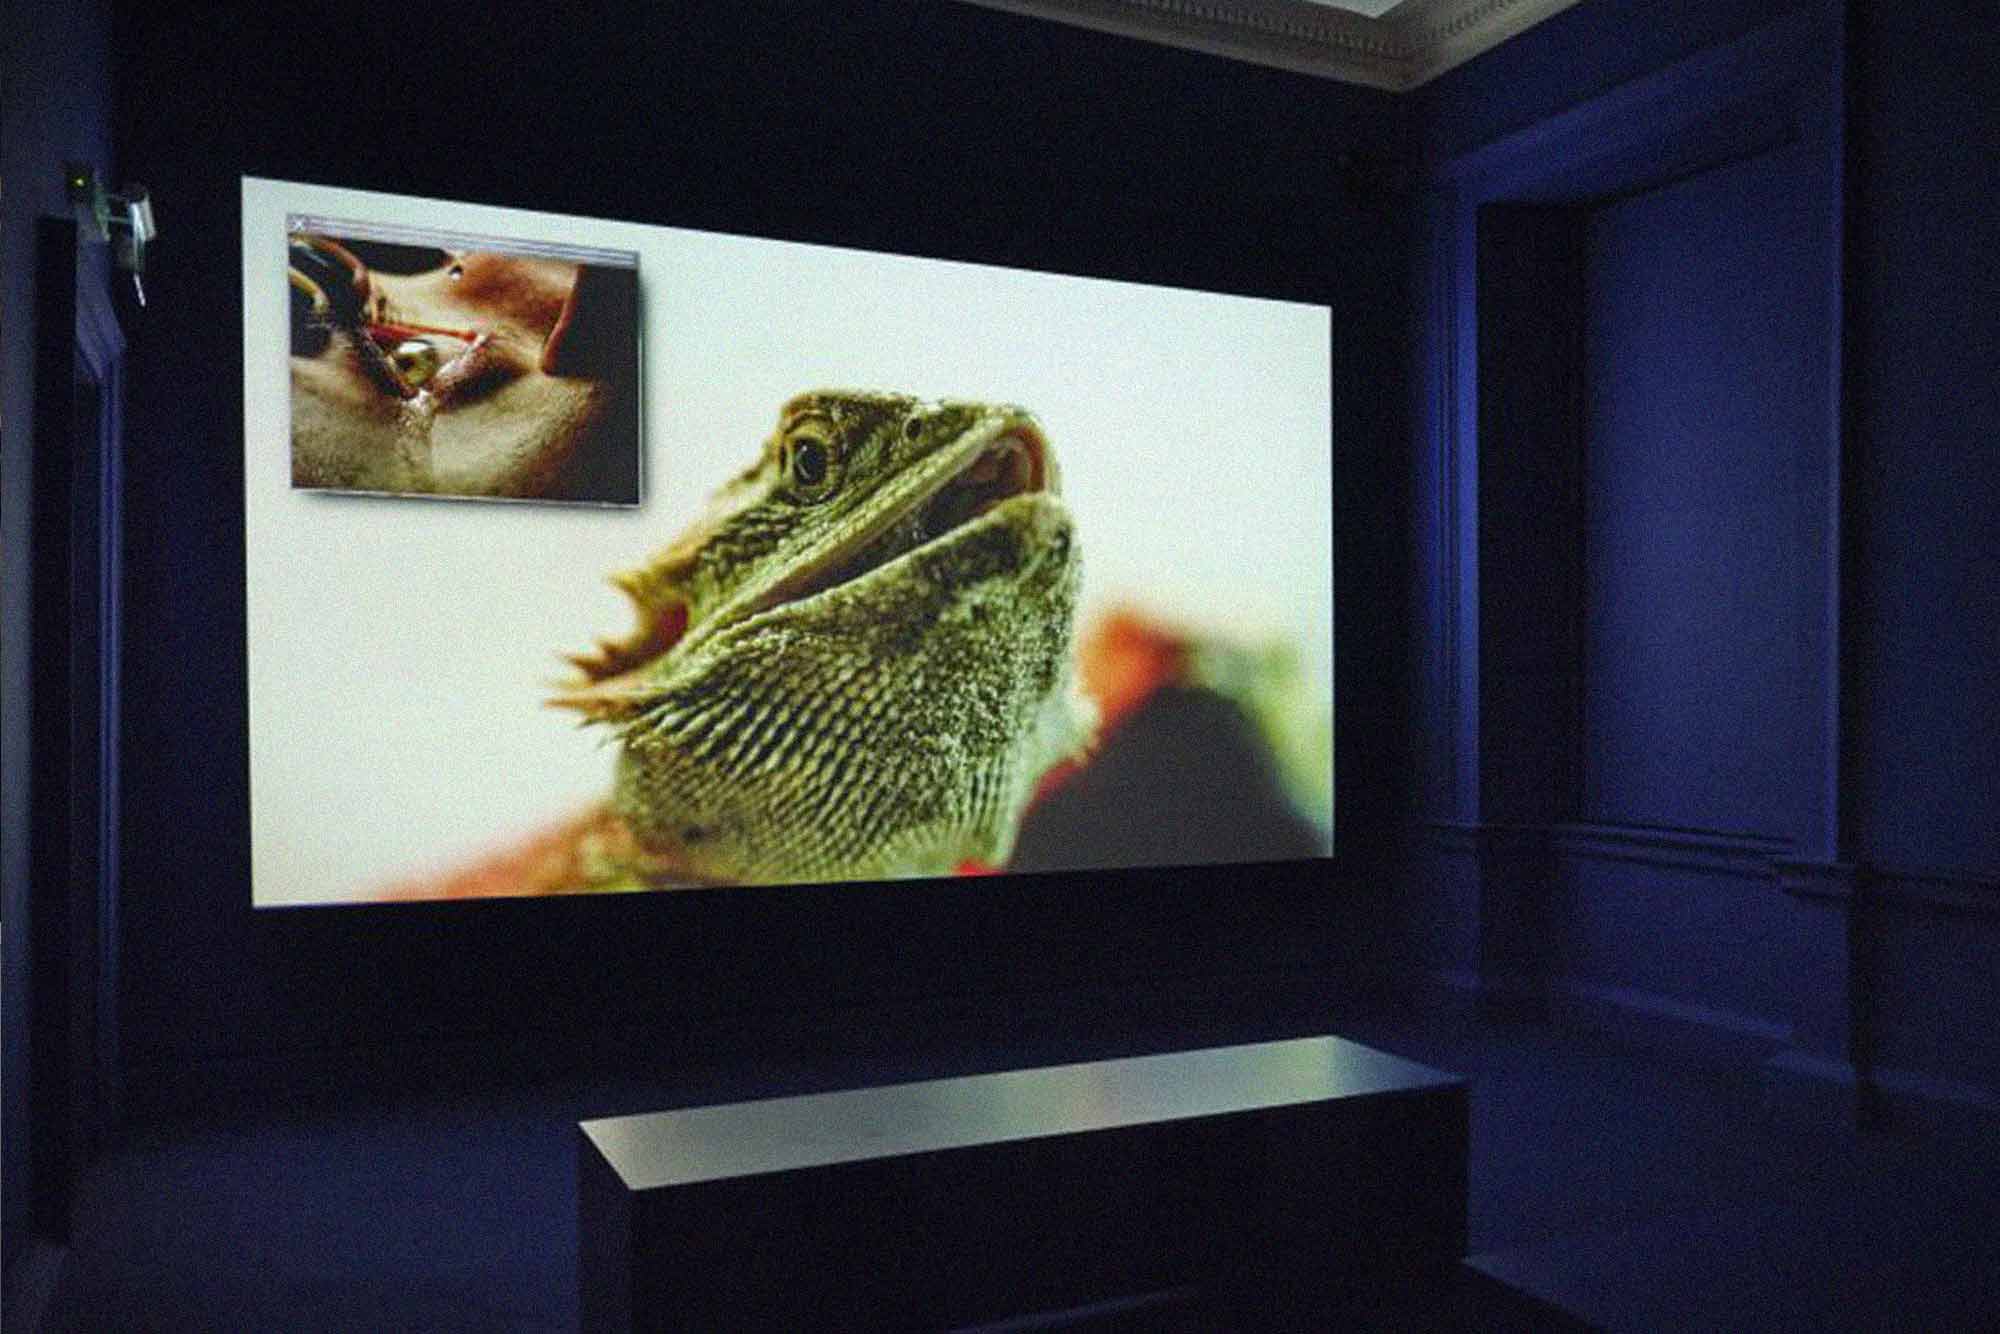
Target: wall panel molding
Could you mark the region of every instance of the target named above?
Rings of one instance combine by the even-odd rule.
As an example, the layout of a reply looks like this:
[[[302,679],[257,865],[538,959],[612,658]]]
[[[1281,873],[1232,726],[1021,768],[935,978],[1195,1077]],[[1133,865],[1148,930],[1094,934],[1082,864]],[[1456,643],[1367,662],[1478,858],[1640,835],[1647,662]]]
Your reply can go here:
[[[1449,1015],[1544,1013],[1559,1025],[1611,1034],[1638,1047],[1725,1063],[1760,1064],[1773,1113],[1798,1123],[1849,1128],[1883,1124],[1949,1135],[2000,1131],[2000,1087],[1882,1061],[1880,1034],[1885,989],[1894,981],[1882,971],[1885,933],[1911,926],[1928,931],[2000,931],[2000,877],[1974,870],[1886,866],[1802,859],[1777,837],[1631,826],[1491,824],[1434,820],[1422,830],[1427,853],[1454,863],[1477,886],[1481,952],[1470,967],[1424,969],[1414,983],[1420,1003]],[[1565,862],[1631,864],[1688,874],[1687,893],[1727,879],[1765,888],[1791,901],[1797,908],[1787,982],[1792,997],[1789,1023],[1691,999],[1566,974],[1560,959],[1543,960],[1482,920],[1512,903],[1545,904],[1544,895],[1521,877],[1542,877],[1542,888],[1559,884]]]
[[[1434,853],[1485,858],[1551,857],[1606,862],[1622,862],[1752,880],[1768,886],[1776,877],[1781,885],[1817,885],[1801,870],[1787,880],[1778,868],[1792,846],[1780,836],[1631,825],[1570,823],[1528,824],[1434,821],[1423,826],[1426,845]]]
[[[1837,69],[1829,68],[1828,47],[1842,40],[1837,4],[1809,7],[1460,156],[1428,164],[1422,184],[1425,239],[1419,289],[1428,305],[1418,322],[1420,454],[1437,502],[1424,518],[1434,687],[1426,721],[1433,764],[1449,768],[1451,777],[1425,814],[1434,819],[1477,820],[1495,815],[1485,752],[1510,740],[1497,735],[1481,690],[1498,668],[1480,620],[1493,572],[1481,570],[1482,535],[1494,520],[1482,507],[1493,480],[1482,476],[1482,381],[1495,372],[1482,364],[1481,327],[1480,224],[1488,206],[1527,203],[1586,211],[1600,201],[1806,140],[1840,145]],[[1827,721],[1797,756],[1808,827],[1788,832],[1803,851],[1831,855],[1839,839],[1827,794],[1835,791],[1842,693],[1837,671],[1839,527],[1808,524],[1801,601],[1811,626],[1805,708]],[[1828,340],[1829,407],[1823,442],[1808,445],[1830,498],[1842,494],[1837,300],[1823,327],[1816,320],[1810,332]],[[1829,288],[1840,285],[1838,226],[1825,256]],[[1838,175],[1828,179],[1829,207],[1837,224],[1841,191]],[[1583,814],[1560,805],[1530,812],[1532,818]],[[1639,824],[1627,810],[1604,824]],[[1802,495],[1801,509],[1818,515],[1820,507]]]
[[[1413,905],[1436,950],[1424,993],[1477,997],[1484,991],[1544,997],[1551,1017],[1611,1028],[1647,1045],[1692,1046],[1760,1061],[1774,1105],[1823,1122],[2000,1129],[2000,1047],[1985,1022],[2000,994],[1991,959],[2000,936],[2000,867],[1872,861],[1866,851],[1890,840],[1862,821],[1872,689],[1867,582],[1883,573],[1865,548],[1870,447],[1849,425],[1865,384],[1855,381],[1857,271],[1850,220],[1858,199],[1851,141],[1880,109],[1854,104],[1862,49],[1840,0],[1812,0],[1745,36],[1708,48],[1485,143],[1422,163],[1424,222],[1417,272],[1415,474],[1424,480],[1418,516],[1430,690],[1424,721],[1442,781],[1432,785],[1418,846],[1433,896]],[[1556,726],[1558,700],[1535,713],[1535,685],[1509,674],[1507,648],[1481,636],[1525,633],[1526,621],[1480,620],[1494,581],[1533,573],[1490,563],[1534,550],[1532,530],[1481,568],[1486,506],[1481,400],[1505,340],[1481,340],[1479,216],[1491,204],[1591,210],[1770,154],[1810,181],[1795,241],[1811,292],[1784,328],[1812,346],[1812,401],[1798,418],[1798,473],[1753,482],[1785,490],[1798,589],[1783,605],[1798,620],[1797,723],[1782,742],[1783,809],[1743,813],[1740,828],[1687,829],[1687,823],[1726,825],[1737,813],[1710,803],[1672,818],[1657,780],[1630,780],[1631,798],[1587,818],[1540,793],[1494,792],[1500,781],[1565,781],[1545,762],[1496,770],[1485,750],[1516,745],[1525,718]],[[1498,926],[1521,911],[1555,938],[1538,950],[1533,928]]]
[[[1972,917],[2000,921],[2000,873],[1883,865],[1869,867],[1870,895],[1879,906],[1900,912]]]
[[[2000,1086],[1909,1067],[1908,1062],[1937,1060],[1924,1042],[1907,1045],[1911,988],[1930,994],[1940,980],[1911,971],[1910,941],[1920,942],[1914,961],[1973,958],[1991,949],[2000,928],[2000,877],[1977,871],[1840,862],[1782,861],[1775,864],[1778,889],[1797,904],[1800,962],[1794,1033],[1789,1047],[1765,1064],[1766,1080],[1775,1104],[1809,1123],[1890,1127],[1972,1138],[2000,1133]],[[1923,1001],[1916,1031],[1927,1032],[1952,1005],[1990,1006],[1997,979],[1976,969],[1956,976],[1952,989]]]
[[[1854,903],[1866,879],[1864,869],[1853,863],[1780,860],[1772,867],[1779,890],[1795,898],[1845,905]]]
[[[1865,868],[1849,862],[1789,858],[1774,864],[1776,887],[1794,902],[1794,1021],[1790,1046],[1765,1064],[1767,1087],[1774,1105],[1805,1122],[1860,1126],[1872,1125],[1880,1118],[1872,1084],[1874,1001],[1877,981],[1872,917],[1863,908],[1871,883]]]
[[[1879,1068],[1871,1072],[1871,1108],[1883,1122],[1900,1130],[1913,1130],[1988,1148],[2000,1134],[2000,1088],[1896,1068]]]
[[[1789,1027],[1748,1014],[1628,987],[1609,986],[1564,976],[1551,981],[1551,1017],[1560,1024],[1573,1029],[1609,1034],[1632,1046],[1690,1057],[1718,1064],[1750,1064],[1764,1059],[1788,1041]]]
[[[1790,850],[1790,841],[1780,836],[1697,830],[1683,830],[1624,824],[1573,823],[1555,826],[1550,832],[1555,849],[1561,856],[1605,862],[1622,862],[1767,883],[1773,874],[1772,862]]]
[[[1831,0],[1811,5],[1467,152],[1425,164],[1421,181],[1427,226],[1419,336],[1421,454],[1438,502],[1423,513],[1436,687],[1427,721],[1457,775],[1444,807],[1432,806],[1424,841],[1460,941],[1478,944],[1452,967],[1484,984],[1545,996],[1552,1012],[1589,1013],[1637,1034],[1721,1033],[1709,1046],[1752,1057],[1787,1042],[1803,1063],[1830,1062],[1865,1084],[1867,940],[1840,894],[1842,833],[1835,809],[1845,697],[1840,662],[1844,434],[1841,369],[1843,8]],[[1546,459],[1525,464],[1481,436],[1486,429],[1514,430],[1513,410],[1482,401],[1496,392],[1531,405],[1537,383],[1562,391],[1560,365],[1508,367],[1510,330],[1541,337],[1532,272],[1503,283],[1482,281],[1482,260],[1517,265],[1516,251],[1480,245],[1480,227],[1515,221],[1524,243],[1544,246],[1554,280],[1564,276],[1563,211],[1585,219],[1598,207],[1777,153],[1789,154],[1815,224],[1785,282],[1799,284],[1801,355],[1827,386],[1824,413],[1813,400],[1796,463],[1777,484],[1796,497],[1796,531],[1787,530],[1799,588],[1786,596],[1800,617],[1798,733],[1778,739],[1799,785],[1779,827],[1698,828],[1622,806],[1587,819],[1582,802],[1583,723],[1562,701],[1558,612],[1495,581],[1539,577],[1519,563],[1584,538],[1581,514],[1531,502],[1537,486],[1559,484],[1563,459],[1543,433]],[[1754,927],[1738,951],[1708,935],[1682,943],[1667,933],[1621,971],[1617,949],[1634,949],[1629,905],[1597,904],[1581,886],[1606,884],[1603,874],[1577,879],[1585,866],[1631,866],[1709,906],[1680,920],[1718,921],[1717,892],[1783,890],[1797,917],[1766,899],[1743,910]],[[1774,973],[1772,991],[1794,999],[1795,1014],[1742,1015],[1706,991],[1717,966]],[[1566,938],[1595,942],[1591,980],[1567,977]],[[1568,728],[1570,750],[1550,743],[1550,730]],[[1513,489],[1497,509],[1487,494],[1502,484]],[[1580,580],[1573,615],[1585,614]],[[1513,309],[1482,310],[1489,298]]]
[[[1548,918],[1554,882],[1548,832],[1542,825],[1439,821],[1424,827],[1425,850],[1441,863],[1440,877],[1460,890],[1451,898],[1461,916],[1449,934],[1458,942],[1454,956],[1431,970],[1425,989],[1430,996],[1467,997],[1477,1013],[1515,1018],[1542,1018],[1547,1014]],[[1455,1000],[1447,1008],[1462,1008]]]
[[[1452,298],[1458,278],[1451,248],[1447,246],[1445,258],[1434,275],[1437,325],[1434,331],[1434,376],[1431,388],[1435,426],[1437,567],[1439,574],[1439,669],[1442,688],[1438,695],[1443,724],[1434,729],[1442,744],[1443,775],[1452,813],[1463,814],[1471,809],[1468,802],[1476,799],[1461,781],[1461,757],[1465,751],[1454,723],[1461,717],[1464,694],[1461,681],[1463,651],[1459,632],[1463,589],[1459,452],[1456,416],[1458,408],[1457,361],[1459,303]]]
[[[1683,152],[1691,131],[1741,120],[1740,108],[1767,107],[1775,123],[1799,132],[1822,127],[1820,91],[1809,87],[1824,72],[1826,29],[1839,20],[1831,0],[1820,0],[1731,42],[1714,47],[1468,151],[1426,163],[1425,175],[1433,187],[1449,185],[1489,197],[1530,198],[1529,192],[1561,191],[1566,181],[1630,161],[1622,183],[1606,178],[1586,193],[1592,197],[1662,180],[1661,170]],[[1737,133],[1763,134],[1739,123]]]

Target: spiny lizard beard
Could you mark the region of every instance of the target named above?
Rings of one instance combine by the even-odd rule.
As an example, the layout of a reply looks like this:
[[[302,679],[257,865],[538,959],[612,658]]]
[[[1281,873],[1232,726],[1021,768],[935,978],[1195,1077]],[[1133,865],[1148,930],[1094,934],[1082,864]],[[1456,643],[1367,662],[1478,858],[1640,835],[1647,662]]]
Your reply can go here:
[[[1055,495],[1018,496],[873,578],[757,615],[702,642],[666,676],[658,703],[624,727],[615,806],[648,848],[703,879],[744,882],[828,881],[946,873],[967,859],[1002,865],[1011,852],[1020,816],[1044,770],[1081,749],[1092,719],[1073,682],[1072,636],[1080,568],[1068,512]]]

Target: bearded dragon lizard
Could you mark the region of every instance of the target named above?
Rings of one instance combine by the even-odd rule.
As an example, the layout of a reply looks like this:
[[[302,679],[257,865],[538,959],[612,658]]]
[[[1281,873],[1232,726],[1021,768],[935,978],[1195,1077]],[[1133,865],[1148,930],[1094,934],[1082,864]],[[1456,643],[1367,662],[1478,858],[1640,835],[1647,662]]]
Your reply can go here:
[[[572,852],[551,865],[602,888],[670,881],[796,882],[946,874],[965,862],[1004,865],[1039,777],[1089,744],[1096,712],[1076,687],[1072,645],[1080,561],[1052,450],[1035,419],[1021,408],[870,392],[821,391],[791,399],[755,462],[712,497],[704,514],[675,542],[613,580],[637,608],[636,628],[570,659],[580,674],[550,701],[614,732],[619,750],[611,805],[575,826]]]

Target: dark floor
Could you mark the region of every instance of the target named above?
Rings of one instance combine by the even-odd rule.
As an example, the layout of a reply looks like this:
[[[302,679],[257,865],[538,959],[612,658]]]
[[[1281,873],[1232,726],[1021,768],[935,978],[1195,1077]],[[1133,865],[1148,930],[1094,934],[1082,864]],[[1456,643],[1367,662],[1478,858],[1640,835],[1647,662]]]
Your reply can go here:
[[[1351,1025],[1347,1036],[1467,1075],[1473,1084],[1470,1242],[1478,1268],[1593,1324],[1615,1330],[2000,1330],[2000,1145],[1947,1145],[1899,1135],[1803,1127],[1773,1118],[1759,1073],[1642,1056],[1606,1041],[1534,1027],[1498,1028],[1452,1041],[1393,1022]]]
[[[2000,1329],[2000,1146],[1943,1148],[1891,1137],[1780,1128],[1766,1112],[1757,1074],[1651,1060],[1600,1040],[1526,1026],[1446,1032],[1403,1017],[1342,1022],[1341,1034],[1468,1077],[1472,1081],[1471,1246],[1482,1270],[1599,1325],[1615,1329]],[[197,1127],[135,1134],[91,1170],[81,1194],[76,1242],[49,1328],[77,1331],[566,1330],[575,1328],[574,1122],[586,1116],[1005,1066],[999,1048],[974,1044],[922,1058],[796,1057],[752,1072],[687,1068],[649,1080],[561,1080],[524,1092],[437,1097],[391,1109],[366,1104],[233,1114]],[[1223,1024],[1196,1027],[1190,1045],[1288,1035]],[[1053,1061],[1111,1053],[1050,1050]]]

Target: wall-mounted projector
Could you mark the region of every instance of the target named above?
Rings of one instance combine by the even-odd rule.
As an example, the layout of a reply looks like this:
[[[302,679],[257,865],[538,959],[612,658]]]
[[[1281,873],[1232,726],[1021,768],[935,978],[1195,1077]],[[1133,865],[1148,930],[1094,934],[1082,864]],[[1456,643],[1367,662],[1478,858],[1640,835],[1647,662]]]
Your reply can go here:
[[[111,244],[117,265],[132,274],[138,301],[142,306],[146,304],[143,282],[146,248],[158,233],[148,192],[144,186],[127,184],[123,194],[109,194],[90,166],[72,161],[64,166],[67,197],[77,213],[79,224],[94,240]]]

